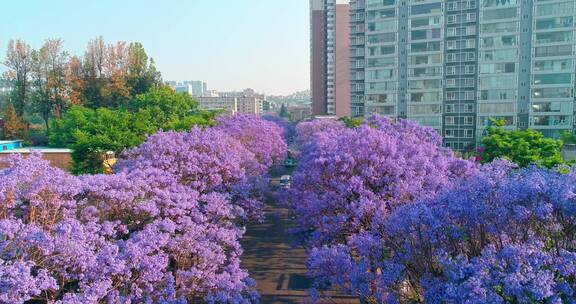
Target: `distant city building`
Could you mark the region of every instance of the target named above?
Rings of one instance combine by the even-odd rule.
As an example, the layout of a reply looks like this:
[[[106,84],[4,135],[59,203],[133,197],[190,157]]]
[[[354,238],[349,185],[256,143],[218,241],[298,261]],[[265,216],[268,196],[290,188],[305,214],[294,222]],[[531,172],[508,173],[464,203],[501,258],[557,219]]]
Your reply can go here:
[[[288,106],[287,108],[289,113],[290,113],[291,120],[296,122],[308,119],[312,117],[312,110],[310,106]]]
[[[181,93],[186,93],[190,95],[195,97],[202,96],[206,96],[208,92],[207,85],[205,82],[199,81],[187,81],[181,82],[171,81],[167,81],[166,84],[173,88],[176,92]]]
[[[209,97],[204,96],[195,98],[197,101],[200,109],[205,110],[223,110],[226,114],[231,115],[238,113],[258,115],[262,114],[262,100],[257,97],[241,97],[225,96]]]
[[[310,26],[311,36],[311,89],[313,114],[318,115],[327,115],[350,116],[350,5],[345,0],[310,0],[310,12],[311,22]]]
[[[204,97],[219,97],[220,95],[218,91],[214,90],[207,90],[206,92],[205,90]]]
[[[185,83],[191,86],[191,95],[194,96],[206,96],[204,95],[208,92],[207,85],[205,82],[199,81],[187,81],[183,83]]]
[[[395,118],[407,118],[436,129],[443,135],[445,146],[460,150],[472,149],[485,134],[491,118],[505,120],[507,129],[533,128],[550,137],[557,137],[564,131],[572,131],[574,127],[574,104],[576,45],[576,1],[572,0],[428,0],[424,1],[376,0],[352,0],[350,29],[351,51],[351,100],[353,117],[377,113]]]
[[[192,86],[189,84],[178,84],[174,86],[173,85],[173,89],[178,93],[186,93],[192,96]]]
[[[222,92],[218,92],[219,96],[226,97],[234,97],[238,98],[238,113],[253,114],[259,115],[264,113],[264,103],[268,98],[263,94],[257,93],[252,89],[246,89],[242,91]]]
[[[235,97],[217,97],[219,96],[209,97],[204,96],[200,97],[195,98],[198,104],[199,109],[204,110],[222,110],[225,114],[230,115],[235,115],[238,110],[238,99]]]
[[[238,105],[237,112],[240,113],[248,114],[261,115],[263,112],[263,100],[259,97],[254,96],[250,97],[249,96],[245,96],[243,97],[236,97],[237,99],[237,107]]]

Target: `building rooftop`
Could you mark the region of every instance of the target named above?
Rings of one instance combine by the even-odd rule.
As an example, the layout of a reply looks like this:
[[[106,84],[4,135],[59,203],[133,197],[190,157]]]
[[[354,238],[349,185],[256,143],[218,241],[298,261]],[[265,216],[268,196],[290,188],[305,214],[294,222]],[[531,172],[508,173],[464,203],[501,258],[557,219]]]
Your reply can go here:
[[[72,151],[71,149],[63,148],[40,147],[39,147],[26,147],[22,148],[17,148],[5,151],[0,151],[0,154],[24,153],[29,153],[36,152],[36,151],[44,154],[51,153],[71,153]]]

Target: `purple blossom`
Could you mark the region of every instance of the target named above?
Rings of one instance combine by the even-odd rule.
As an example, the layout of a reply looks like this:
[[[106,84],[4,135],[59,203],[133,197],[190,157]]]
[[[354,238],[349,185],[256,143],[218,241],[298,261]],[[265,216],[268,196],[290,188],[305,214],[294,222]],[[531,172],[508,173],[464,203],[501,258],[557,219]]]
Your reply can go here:
[[[220,129],[193,129],[189,133],[161,132],[151,137],[142,145],[126,153],[126,158],[119,163],[117,173],[110,175],[91,175],[75,177],[50,166],[36,154],[26,158],[14,156],[8,159],[8,168],[0,171],[0,302],[15,303],[38,299],[52,303],[195,303],[201,301],[211,303],[253,303],[259,301],[254,282],[240,265],[242,250],[239,241],[244,232],[243,223],[250,218],[257,218],[262,211],[260,201],[265,190],[261,176],[268,163],[259,161],[243,144]],[[264,143],[274,145],[271,150],[286,146],[281,143]],[[275,124],[270,133],[281,132]]]

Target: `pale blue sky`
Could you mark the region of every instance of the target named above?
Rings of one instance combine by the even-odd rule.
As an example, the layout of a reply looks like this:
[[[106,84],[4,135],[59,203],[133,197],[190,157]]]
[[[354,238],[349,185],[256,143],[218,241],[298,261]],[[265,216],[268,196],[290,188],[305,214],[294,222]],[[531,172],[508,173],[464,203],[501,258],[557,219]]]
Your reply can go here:
[[[0,19],[0,57],[4,58],[7,43],[10,38],[22,38],[37,49],[46,38],[63,38],[67,51],[81,56],[88,41],[100,35],[108,42],[122,41],[140,41],[150,56],[154,58],[165,80],[205,80],[210,89],[237,90],[249,87],[270,94],[285,94],[309,88],[309,21],[308,0],[98,0],[9,0],[1,2]],[[0,71],[6,70],[2,65]]]

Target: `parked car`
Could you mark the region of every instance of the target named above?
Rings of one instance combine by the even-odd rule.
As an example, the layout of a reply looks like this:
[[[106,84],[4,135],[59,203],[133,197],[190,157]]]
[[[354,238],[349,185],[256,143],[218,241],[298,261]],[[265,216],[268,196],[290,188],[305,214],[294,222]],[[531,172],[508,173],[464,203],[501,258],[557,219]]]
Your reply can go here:
[[[287,159],[286,157],[285,163],[285,167],[290,168],[295,167],[296,163],[295,165],[295,160],[293,158],[289,157]]]
[[[288,188],[290,188],[291,182],[291,176],[289,175],[283,175],[280,179],[280,186],[287,189]]]

